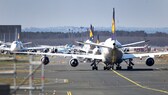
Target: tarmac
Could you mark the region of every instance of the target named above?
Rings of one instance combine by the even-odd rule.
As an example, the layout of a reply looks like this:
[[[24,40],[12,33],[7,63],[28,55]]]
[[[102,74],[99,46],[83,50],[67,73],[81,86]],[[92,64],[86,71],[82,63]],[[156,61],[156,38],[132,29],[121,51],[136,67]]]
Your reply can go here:
[[[123,62],[121,66],[122,66],[123,70],[116,70],[104,71],[103,68],[104,65],[102,63],[98,64],[99,70],[97,71],[92,71],[91,68],[90,63],[82,63],[78,66],[74,68],[69,65],[69,59],[60,57],[56,57],[58,58],[54,58],[53,62],[50,64],[45,66],[45,78],[47,81],[44,88],[45,95],[124,95],[164,95],[168,94],[168,66],[167,61],[161,61],[157,59],[155,65],[151,67],[146,66],[144,62],[144,60],[135,59],[134,61],[135,65],[133,70],[128,70],[126,69],[127,65]],[[29,90],[19,90],[18,92],[17,90],[17,95],[28,95]],[[25,77],[26,75],[22,72],[18,73],[18,77]],[[40,78],[40,72],[38,72],[33,76],[36,78]],[[40,91],[38,89],[37,91],[33,91],[33,95],[39,95]],[[22,70],[22,67],[18,69]],[[3,76],[1,75],[0,75],[1,78]],[[27,66],[22,66],[25,67]]]

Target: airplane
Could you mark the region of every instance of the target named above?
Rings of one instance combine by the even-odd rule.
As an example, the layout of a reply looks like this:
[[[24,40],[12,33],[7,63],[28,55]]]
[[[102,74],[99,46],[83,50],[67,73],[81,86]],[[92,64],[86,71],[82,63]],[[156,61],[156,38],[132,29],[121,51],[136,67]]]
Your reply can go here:
[[[93,47],[92,47],[89,45],[83,45],[82,47],[80,46],[70,45],[66,44],[65,46],[57,46],[43,45],[39,45],[40,47],[47,48],[42,52],[48,53],[46,52],[55,53],[86,53],[86,54],[92,51]],[[91,43],[92,43],[94,39],[94,34],[93,33],[94,29],[92,25],[90,25],[89,32],[89,39],[84,42]]]
[[[72,57],[69,62],[69,64],[73,67],[77,67],[79,65],[79,61],[78,58],[89,58],[93,60],[91,66],[92,66],[92,70],[98,70],[98,68],[97,64],[101,62],[105,64],[104,69],[105,70],[109,70],[114,69],[114,65],[116,65],[116,70],[122,70],[121,63],[125,61],[128,64],[127,69],[129,70],[133,69],[134,62],[133,64],[132,60],[133,62],[133,58],[140,58],[147,57],[145,62],[147,66],[153,66],[155,62],[154,59],[154,57],[158,55],[159,56],[168,54],[168,52],[149,53],[136,54],[132,53],[126,53],[121,49],[124,47],[134,45],[142,42],[137,42],[123,45],[118,42],[115,36],[115,10],[113,7],[113,11],[112,28],[112,37],[107,39],[103,44],[92,43],[88,43],[80,42],[82,44],[87,44],[96,46],[101,47],[101,54],[94,54],[96,55],[88,54],[70,54],[52,53],[44,53],[26,52],[21,52],[25,54],[44,55],[41,58],[41,62],[45,65],[47,65],[50,61],[48,57],[49,56],[55,56]]]
[[[72,53],[73,49],[75,46],[70,44],[65,44],[67,45],[55,46],[45,45],[41,45],[39,46],[47,49],[43,49],[45,50],[42,52],[48,53],[46,52],[55,53]]]
[[[16,32],[18,31],[16,29],[15,39],[16,40],[11,43],[10,42],[2,43],[4,44],[0,46],[0,51],[2,52],[6,52],[11,53],[23,51],[30,51],[34,52],[35,50],[46,49],[42,47],[24,47],[24,45],[27,45],[33,43],[31,42],[23,43],[18,39],[20,39],[20,35]],[[17,34],[17,38],[16,36]]]
[[[87,54],[91,52],[92,52],[92,50],[96,47],[86,44],[85,44],[81,47],[77,47],[73,49],[76,51],[82,53],[86,53]],[[89,30],[89,39],[88,39],[84,42],[88,43],[92,43],[94,40],[94,28],[91,23]],[[80,42],[79,45],[81,46]]]

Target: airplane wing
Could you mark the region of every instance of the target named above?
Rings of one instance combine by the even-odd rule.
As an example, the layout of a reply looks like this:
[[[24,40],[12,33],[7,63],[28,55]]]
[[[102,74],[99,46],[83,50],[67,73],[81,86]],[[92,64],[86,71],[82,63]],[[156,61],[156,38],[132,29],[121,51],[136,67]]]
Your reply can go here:
[[[125,59],[136,58],[148,57],[152,57],[152,58],[158,55],[159,56],[168,54],[168,52],[159,52],[157,53],[151,53],[137,54],[123,54],[123,58],[121,59]]]
[[[124,47],[134,45],[144,43],[149,41],[150,40],[146,40],[144,41],[140,41],[128,44],[125,44],[121,46]]]
[[[25,48],[21,50],[42,50],[47,48],[45,47],[25,47]]]
[[[23,45],[33,44],[31,43],[33,42],[25,42],[27,43],[23,43]]]
[[[112,48],[112,47],[101,44],[93,43],[89,43],[76,41],[76,43],[83,44],[87,44],[96,46],[108,48]]]
[[[10,51],[10,48],[6,47],[0,47],[0,50],[6,51]]]
[[[14,53],[24,54],[37,55],[42,55],[55,56],[69,57],[78,58],[86,58],[93,59],[102,60],[103,58],[103,56],[101,55],[95,55],[93,56],[92,54],[84,55],[74,54],[70,54],[56,53],[43,53],[29,52],[16,52]]]
[[[10,42],[7,42],[2,44],[6,45],[11,46],[12,43]]]

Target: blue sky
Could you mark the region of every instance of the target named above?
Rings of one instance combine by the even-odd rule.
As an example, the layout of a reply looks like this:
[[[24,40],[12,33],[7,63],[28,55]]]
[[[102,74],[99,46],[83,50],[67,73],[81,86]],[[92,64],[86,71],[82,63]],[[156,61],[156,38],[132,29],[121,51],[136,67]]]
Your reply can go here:
[[[5,24],[9,25],[16,24],[22,25],[23,28],[28,27],[46,27],[67,26],[88,26],[92,24],[97,27],[98,26],[107,27],[111,26],[112,14],[112,9],[115,8],[116,12],[116,26],[127,27],[168,27],[168,0],[0,0],[0,24]]]

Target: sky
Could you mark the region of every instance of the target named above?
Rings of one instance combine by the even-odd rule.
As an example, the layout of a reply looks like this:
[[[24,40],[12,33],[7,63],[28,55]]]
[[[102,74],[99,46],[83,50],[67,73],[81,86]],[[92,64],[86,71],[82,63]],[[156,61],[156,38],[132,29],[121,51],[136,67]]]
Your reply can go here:
[[[116,26],[125,27],[168,27],[168,0],[0,0],[0,25],[11,25],[15,24],[18,25],[22,25],[23,28],[30,27],[47,27],[68,26],[75,26],[79,27],[82,26],[89,27],[90,23],[96,27],[107,27],[111,26],[112,16],[112,12],[113,8],[115,8],[116,16]]]

